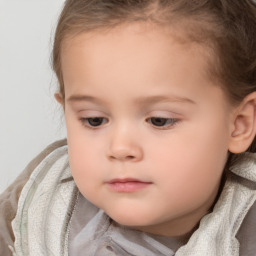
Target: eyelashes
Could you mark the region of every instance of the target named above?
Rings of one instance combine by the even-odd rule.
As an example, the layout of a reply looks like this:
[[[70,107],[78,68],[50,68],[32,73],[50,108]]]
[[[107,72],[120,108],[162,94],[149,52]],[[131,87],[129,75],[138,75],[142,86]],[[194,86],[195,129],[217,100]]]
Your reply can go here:
[[[152,126],[158,129],[169,129],[176,125],[179,121],[177,118],[173,118],[155,117],[149,117],[151,118],[147,118],[146,121],[148,123]],[[103,126],[107,123],[108,123],[108,119],[103,117],[90,117],[88,118],[80,118],[80,120],[83,126],[90,129],[97,129]]]
[[[81,118],[79,119],[82,124],[85,128],[92,129],[94,130],[99,128],[104,125],[104,124],[108,122],[109,121],[105,118],[103,117],[92,117],[88,118]]]
[[[107,122],[106,118],[100,117],[94,117],[90,118],[83,118],[85,119],[83,123],[87,122],[88,125],[92,127],[97,127],[102,125]]]
[[[147,121],[148,122],[154,126],[159,127],[173,126],[174,125],[177,123],[177,119],[173,118],[169,118],[157,117],[150,117],[152,118],[148,118]]]

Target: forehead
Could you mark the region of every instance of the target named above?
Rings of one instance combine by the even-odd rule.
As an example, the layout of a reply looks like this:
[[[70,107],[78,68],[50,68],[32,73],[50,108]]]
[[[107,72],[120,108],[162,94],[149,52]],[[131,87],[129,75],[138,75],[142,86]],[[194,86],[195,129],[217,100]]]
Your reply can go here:
[[[200,102],[201,105],[209,101],[213,102],[212,107],[216,106],[218,100],[220,107],[230,107],[225,93],[222,89],[208,74],[209,64],[212,61],[207,49],[195,43],[178,40],[176,36],[172,36],[172,32],[154,28],[137,25],[135,26],[128,26],[107,31],[99,31],[80,34],[72,38],[67,39],[62,50],[62,67],[65,90],[65,101],[73,95],[87,95],[102,99],[104,102],[115,103],[119,106],[127,105],[132,102],[137,98],[168,95],[171,96],[190,99],[195,102]]]
[[[125,86],[128,82],[130,87],[139,88],[143,84],[148,84],[151,90],[157,91],[157,85],[168,80],[169,83],[178,87],[187,88],[189,93],[199,93],[192,89],[193,83],[208,84],[215,84],[209,78],[208,74],[209,64],[212,58],[206,48],[199,44],[191,42],[179,33],[173,30],[148,24],[141,24],[137,23],[123,26],[108,30],[101,30],[84,33],[66,39],[63,43],[61,61],[66,96],[74,92],[77,88],[81,89],[82,85],[92,85],[89,87],[95,89],[104,83],[106,89],[111,84]]]
[[[75,33],[68,34],[64,39],[61,45],[61,55],[65,54],[66,50],[70,50],[70,47],[89,47],[92,43],[94,46],[96,42],[98,46],[104,45],[108,43],[115,44],[115,43],[119,44],[121,40],[126,40],[126,42],[131,43],[136,40],[136,44],[140,41],[144,44],[147,42],[152,44],[157,42],[159,46],[169,44],[169,43],[178,45],[183,48],[198,51],[199,49],[203,53],[209,56],[209,50],[201,44],[190,38],[192,38],[190,34],[184,32],[184,24],[179,27],[175,26],[163,26],[157,25],[153,23],[141,22],[136,22],[134,23],[124,24],[111,28],[101,28],[83,32]]]
[[[183,51],[184,55],[179,55],[180,60],[191,56],[197,56],[197,61],[199,58],[203,65],[207,63],[210,57],[209,50],[200,44],[194,42],[187,39],[185,35],[177,29],[145,23],[135,23],[133,24],[124,25],[111,29],[99,30],[81,33],[77,35],[67,37],[63,42],[61,50],[61,63],[64,67],[68,62],[65,60],[72,58],[74,54],[79,52],[89,58],[96,58],[100,56],[102,60],[106,57],[111,57],[112,59],[116,56],[120,57],[121,55],[125,58],[124,61],[131,58],[138,59],[144,55],[149,56],[152,60],[156,60],[158,56],[165,56],[170,53],[170,57],[176,57],[173,55],[177,55],[181,52],[176,53],[171,49],[175,48]]]

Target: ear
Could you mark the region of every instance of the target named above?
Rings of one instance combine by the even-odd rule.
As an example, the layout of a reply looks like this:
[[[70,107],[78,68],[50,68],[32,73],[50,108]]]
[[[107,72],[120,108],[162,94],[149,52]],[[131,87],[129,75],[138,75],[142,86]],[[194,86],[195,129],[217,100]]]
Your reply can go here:
[[[253,92],[245,97],[241,104],[238,106],[234,112],[234,115],[232,119],[233,120],[232,127],[229,144],[229,151],[233,153],[240,153],[244,152],[248,149],[252,142],[255,137],[256,131],[256,92]]]
[[[63,106],[64,104],[63,97],[59,94],[61,93],[55,93],[54,96],[57,102]]]

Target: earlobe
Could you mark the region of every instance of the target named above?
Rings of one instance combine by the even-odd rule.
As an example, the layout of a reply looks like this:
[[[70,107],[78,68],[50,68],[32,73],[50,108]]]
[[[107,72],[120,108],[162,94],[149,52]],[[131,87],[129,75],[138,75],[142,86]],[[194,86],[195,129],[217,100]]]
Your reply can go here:
[[[58,93],[55,93],[54,96],[57,102],[63,106],[63,100],[62,96]]]
[[[248,149],[252,142],[255,136],[256,132],[256,92],[253,92],[245,97],[245,98],[239,106],[235,112],[233,120],[233,124],[232,126],[233,128],[231,132],[229,144],[229,151],[233,153],[240,153],[244,152]]]

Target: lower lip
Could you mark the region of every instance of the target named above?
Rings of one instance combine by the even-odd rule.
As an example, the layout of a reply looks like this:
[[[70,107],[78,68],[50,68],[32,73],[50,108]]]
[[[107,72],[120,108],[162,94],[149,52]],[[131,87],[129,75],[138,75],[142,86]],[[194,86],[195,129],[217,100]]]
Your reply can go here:
[[[144,189],[151,185],[152,183],[139,182],[135,181],[131,181],[127,182],[121,182],[107,183],[111,190],[116,191],[114,192],[125,193],[129,193],[139,191]]]

